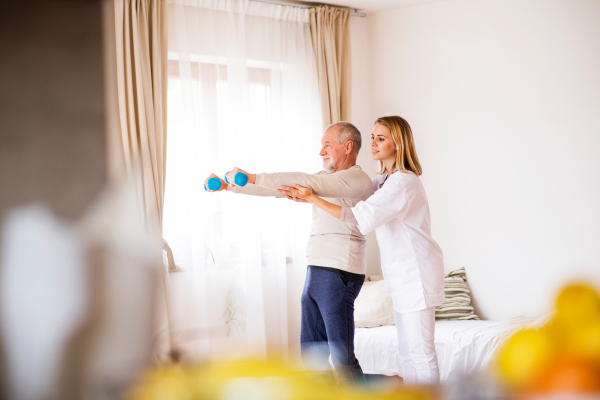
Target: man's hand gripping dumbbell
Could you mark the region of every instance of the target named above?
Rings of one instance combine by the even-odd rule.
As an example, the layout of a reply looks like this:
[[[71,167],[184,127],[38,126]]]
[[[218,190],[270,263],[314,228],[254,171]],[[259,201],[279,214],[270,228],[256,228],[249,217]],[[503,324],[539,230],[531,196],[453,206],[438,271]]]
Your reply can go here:
[[[235,186],[239,186],[243,187],[248,183],[255,183],[256,175],[254,174],[250,174],[236,167],[230,171],[226,173],[224,177],[224,181],[217,176],[213,173],[207,178],[204,184],[205,190],[212,192],[220,191],[228,189],[228,185]]]

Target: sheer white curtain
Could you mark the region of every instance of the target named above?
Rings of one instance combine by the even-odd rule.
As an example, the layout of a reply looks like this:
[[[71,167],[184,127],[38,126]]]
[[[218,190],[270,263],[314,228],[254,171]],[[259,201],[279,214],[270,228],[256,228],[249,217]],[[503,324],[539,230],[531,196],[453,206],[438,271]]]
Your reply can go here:
[[[305,248],[310,225],[310,206],[272,198],[259,198],[229,193],[206,193],[203,187],[204,180],[212,171],[220,176],[235,166],[254,172],[283,171],[316,171],[320,168],[319,149],[322,130],[317,78],[309,26],[309,10],[240,0],[168,0],[169,54],[167,176],[163,232],[182,271],[171,274],[172,322],[175,342],[184,355],[195,357],[221,355],[228,350],[243,354],[286,354],[299,342],[300,298],[306,269]]]

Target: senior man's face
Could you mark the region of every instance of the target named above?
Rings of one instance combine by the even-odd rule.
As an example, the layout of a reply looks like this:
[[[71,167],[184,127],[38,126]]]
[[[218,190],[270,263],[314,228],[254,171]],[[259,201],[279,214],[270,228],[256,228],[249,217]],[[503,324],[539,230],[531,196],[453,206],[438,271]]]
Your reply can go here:
[[[330,127],[324,134],[321,141],[322,146],[320,154],[323,160],[323,168],[330,172],[334,172],[339,165],[340,161],[344,159],[345,153],[345,148],[335,140],[336,127]]]

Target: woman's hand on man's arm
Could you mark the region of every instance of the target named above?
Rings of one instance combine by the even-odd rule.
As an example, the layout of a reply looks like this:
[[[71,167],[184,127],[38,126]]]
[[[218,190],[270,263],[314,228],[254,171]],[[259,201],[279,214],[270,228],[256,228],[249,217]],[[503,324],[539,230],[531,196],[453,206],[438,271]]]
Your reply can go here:
[[[336,218],[340,219],[342,210],[342,207],[331,203],[315,195],[311,189],[296,184],[294,187],[282,186],[277,190],[278,192],[286,195],[289,199],[300,202],[308,202],[320,208]]]
[[[312,203],[311,200],[316,197],[311,189],[298,185],[294,185],[294,187],[290,187],[288,186],[282,185],[280,189],[277,189],[278,192],[285,195],[289,199],[298,202],[303,202]]]

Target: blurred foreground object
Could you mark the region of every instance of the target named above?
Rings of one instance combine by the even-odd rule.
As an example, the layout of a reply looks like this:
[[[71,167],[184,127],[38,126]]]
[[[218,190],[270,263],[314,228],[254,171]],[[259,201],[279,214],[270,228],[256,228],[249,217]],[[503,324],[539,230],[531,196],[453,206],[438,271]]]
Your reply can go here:
[[[357,400],[361,399],[382,400],[433,400],[439,398],[433,388],[407,387],[385,390],[372,391],[358,387],[349,389],[331,384],[324,384],[314,380],[308,372],[299,370],[279,362],[253,359],[232,361],[215,361],[196,366],[166,365],[147,372],[141,378],[136,386],[132,388],[126,397],[126,400],[191,400],[195,399],[212,400],[248,400],[269,400],[273,399],[298,400],[308,399],[315,400]]]
[[[58,367],[70,337],[81,324],[89,306],[89,298],[86,287],[88,281],[87,270],[83,268],[84,261],[83,246],[73,228],[56,219],[48,209],[37,206],[19,208],[7,216],[3,229],[2,256],[0,274],[0,314],[1,326],[12,398],[23,399],[37,399],[55,397],[58,393]]]
[[[526,396],[542,396],[567,394],[571,396],[586,396],[582,398],[600,398],[600,296],[595,288],[583,283],[574,283],[564,288],[557,297],[556,306],[556,313],[550,323],[538,329],[530,329],[518,332],[508,341],[500,352],[497,365],[500,376],[507,385],[516,392]]]
[[[0,287],[2,343],[6,357],[9,399],[117,399],[130,382],[151,360],[155,294],[161,271],[160,242],[152,239],[145,231],[132,186],[124,186],[102,196],[77,224],[71,225],[60,221],[47,209],[35,206],[24,207],[8,213],[3,229]]]

